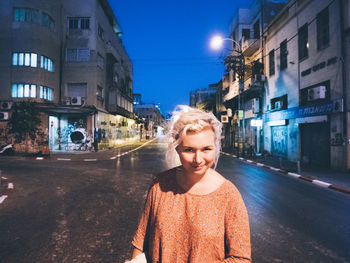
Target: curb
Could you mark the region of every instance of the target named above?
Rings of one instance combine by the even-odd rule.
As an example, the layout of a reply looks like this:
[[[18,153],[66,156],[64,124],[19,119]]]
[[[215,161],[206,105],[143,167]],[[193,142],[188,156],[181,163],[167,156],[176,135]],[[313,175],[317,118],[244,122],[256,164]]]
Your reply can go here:
[[[268,169],[281,173],[285,174],[289,176],[309,182],[324,188],[327,188],[335,190],[346,194],[350,194],[350,188],[340,186],[328,183],[328,182],[321,181],[317,179],[306,177],[302,175],[295,173],[289,172],[285,170],[278,168],[273,167],[268,165],[251,160],[240,157],[238,159],[242,161],[246,162],[249,164]],[[238,156],[224,152],[221,152],[222,154],[235,158]]]

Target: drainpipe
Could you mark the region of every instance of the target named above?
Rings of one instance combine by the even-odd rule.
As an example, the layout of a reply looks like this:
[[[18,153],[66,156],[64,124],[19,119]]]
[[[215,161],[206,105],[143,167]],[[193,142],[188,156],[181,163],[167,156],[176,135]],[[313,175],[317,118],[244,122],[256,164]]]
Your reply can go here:
[[[342,75],[343,97],[343,137],[345,137],[346,138],[344,144],[344,160],[345,158],[344,170],[348,170],[350,168],[349,153],[349,142],[348,129],[347,125],[348,123],[347,90],[347,78],[345,61],[347,57],[345,36],[345,32],[344,12],[348,12],[347,11],[343,11],[342,7],[346,6],[343,0],[339,0],[338,2],[339,6],[340,23],[341,23],[340,27],[341,37],[341,53],[342,71]]]
[[[298,154],[297,167],[297,171],[299,175],[301,172],[301,157],[302,153],[301,146],[301,128],[299,123],[298,126]],[[297,54],[297,59],[298,61],[297,66],[297,70],[298,78],[297,76],[298,85],[298,89],[299,107],[300,105],[300,67],[299,54]],[[299,29],[299,21],[298,14],[296,8],[296,2],[294,5],[294,11],[296,15],[297,27],[297,32]]]

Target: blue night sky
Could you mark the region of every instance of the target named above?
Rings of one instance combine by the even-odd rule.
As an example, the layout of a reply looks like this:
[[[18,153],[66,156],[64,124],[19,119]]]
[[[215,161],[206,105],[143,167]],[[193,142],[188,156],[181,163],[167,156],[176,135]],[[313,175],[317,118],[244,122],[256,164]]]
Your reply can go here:
[[[189,94],[191,90],[208,87],[209,84],[218,83],[224,71],[223,58],[224,51],[212,51],[209,46],[210,38],[217,33],[227,38],[229,31],[229,25],[237,7],[248,7],[251,1],[220,0],[214,1],[204,0],[172,0],[109,0],[123,32],[122,39],[127,52],[132,61],[134,72],[133,78],[134,82],[134,93],[142,93],[142,103],[159,103],[164,114],[173,110],[177,104],[189,104]]]

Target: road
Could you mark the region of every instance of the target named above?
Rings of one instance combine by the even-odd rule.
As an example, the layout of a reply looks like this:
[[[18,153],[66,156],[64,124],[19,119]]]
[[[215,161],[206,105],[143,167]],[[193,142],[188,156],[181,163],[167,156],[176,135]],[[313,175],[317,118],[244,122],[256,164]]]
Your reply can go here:
[[[13,182],[15,189],[0,206],[0,262],[10,263],[15,262],[123,262],[130,257],[131,250],[130,241],[135,230],[144,198],[153,175],[166,169],[164,154],[166,145],[155,141],[116,159],[112,157],[141,145],[126,146],[116,150],[87,154],[79,154],[63,156],[52,155],[50,159],[40,161],[21,157],[1,157],[0,168],[9,181]],[[234,183],[240,191],[247,206],[251,228],[253,262],[261,263],[268,262],[327,262],[350,262],[350,196],[330,189],[326,189],[279,173],[250,165],[228,156],[221,156],[217,170]]]

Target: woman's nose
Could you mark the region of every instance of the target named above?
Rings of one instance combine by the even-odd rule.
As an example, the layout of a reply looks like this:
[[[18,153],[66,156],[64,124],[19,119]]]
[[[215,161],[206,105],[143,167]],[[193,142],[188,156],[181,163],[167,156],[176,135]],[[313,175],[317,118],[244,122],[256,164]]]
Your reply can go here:
[[[201,163],[203,159],[202,158],[200,151],[196,151],[195,154],[194,159],[195,163],[199,164],[200,163]]]

